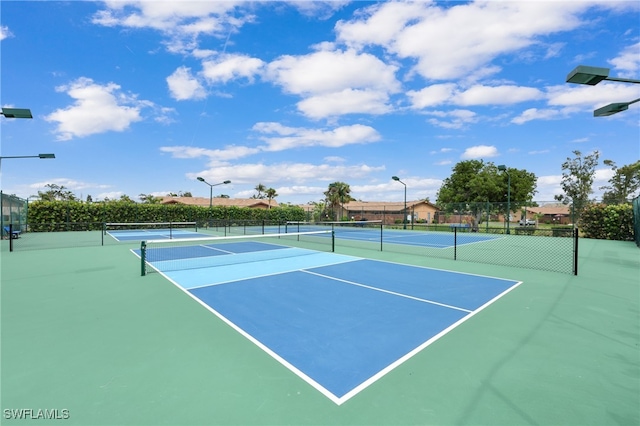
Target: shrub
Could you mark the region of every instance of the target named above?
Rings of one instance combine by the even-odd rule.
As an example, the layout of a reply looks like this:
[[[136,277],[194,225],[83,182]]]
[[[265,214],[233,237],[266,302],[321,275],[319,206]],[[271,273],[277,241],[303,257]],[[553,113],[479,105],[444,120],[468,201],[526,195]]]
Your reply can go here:
[[[629,204],[611,205],[597,204],[588,207],[581,215],[581,230],[586,238],[630,241],[634,241],[633,220],[633,215],[632,206]]]

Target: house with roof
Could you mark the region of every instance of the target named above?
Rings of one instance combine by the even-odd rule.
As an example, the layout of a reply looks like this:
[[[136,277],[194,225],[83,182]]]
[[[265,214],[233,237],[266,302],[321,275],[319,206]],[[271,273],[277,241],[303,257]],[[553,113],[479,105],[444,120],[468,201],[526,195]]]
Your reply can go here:
[[[219,197],[215,197],[211,199],[207,197],[180,197],[164,196],[160,203],[166,205],[177,204],[198,206],[205,207],[213,206],[232,207],[244,207],[260,209],[267,209],[279,206],[278,202],[274,199],[254,199],[250,198],[246,199],[240,199]]]
[[[560,203],[553,203],[535,207],[522,207],[522,218],[530,219],[534,220],[538,223],[543,223],[559,225],[567,225],[572,223],[571,207]]]
[[[365,201],[351,201],[342,205],[343,217],[347,217],[353,220],[381,220],[385,224],[391,224],[403,221],[405,206],[404,202],[387,202]],[[407,221],[412,223],[419,222],[431,223],[435,218],[439,208],[430,202],[422,200],[416,201],[407,201],[406,206]]]

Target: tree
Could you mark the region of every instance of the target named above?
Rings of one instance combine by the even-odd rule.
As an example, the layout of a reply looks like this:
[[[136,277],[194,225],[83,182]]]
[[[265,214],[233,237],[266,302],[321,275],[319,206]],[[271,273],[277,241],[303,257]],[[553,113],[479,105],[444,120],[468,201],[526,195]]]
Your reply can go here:
[[[452,175],[444,180],[442,185],[437,194],[436,204],[446,212],[451,212],[455,210],[469,212],[473,219],[472,227],[476,230],[486,208],[488,202],[497,202],[504,203],[504,214],[511,214],[506,212],[506,205],[509,191],[511,196],[511,211],[516,211],[531,200],[536,191],[536,177],[533,173],[513,168],[508,168],[506,173],[500,172],[492,162],[485,163],[481,160],[466,160],[456,164],[452,170]],[[510,191],[508,189],[509,179],[511,184]]]
[[[44,186],[49,189],[43,192],[38,190],[38,195],[42,201],[53,201],[57,200],[66,201],[79,201],[73,193],[63,186],[59,186],[55,184],[48,184]]]
[[[346,183],[337,181],[328,185],[328,190],[324,192],[325,198],[325,202],[331,209],[334,215],[338,207],[340,208],[340,214],[339,218],[342,218],[342,205],[347,202],[355,200],[350,194],[351,190],[349,185]]]
[[[278,195],[275,189],[271,188],[267,188],[265,192],[265,195],[269,202],[269,209],[271,206],[271,200],[278,196]]]
[[[562,165],[563,175],[561,184],[564,194],[553,197],[564,204],[571,204],[574,216],[573,221],[578,221],[582,212],[590,204],[589,197],[593,192],[592,187],[600,153],[596,150],[591,154],[583,157],[581,152],[577,150],[573,152],[575,159],[568,158]]]
[[[627,202],[640,187],[640,161],[617,168],[616,164],[611,160],[603,160],[604,164],[611,167],[614,172],[614,176],[608,181],[610,185],[601,187],[598,189],[605,190],[602,201],[606,204],[619,204]]]
[[[154,196],[155,195],[141,193],[140,195],[139,193],[139,198],[142,202],[144,204],[158,204],[163,200],[161,199],[163,198]]]
[[[267,190],[266,186],[260,183],[255,187],[255,189],[257,192],[258,193],[254,195],[250,198],[258,199],[262,199],[266,197],[265,196],[263,193]]]

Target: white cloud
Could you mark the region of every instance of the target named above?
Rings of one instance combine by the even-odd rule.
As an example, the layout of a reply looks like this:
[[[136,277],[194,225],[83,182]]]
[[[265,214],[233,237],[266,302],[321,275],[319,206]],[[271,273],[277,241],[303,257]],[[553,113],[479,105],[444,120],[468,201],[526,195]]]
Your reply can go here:
[[[535,120],[545,120],[556,119],[564,116],[563,112],[559,109],[555,109],[547,108],[548,109],[529,108],[521,113],[520,115],[512,119],[511,122],[515,124],[523,124],[530,121]]]
[[[206,97],[207,93],[200,83],[191,73],[190,68],[182,66],[178,68],[166,79],[172,98],[177,100],[200,99]]]
[[[13,36],[13,35],[7,26],[0,26],[0,41]]]
[[[226,83],[232,79],[245,78],[252,82],[255,75],[259,73],[264,64],[262,60],[244,55],[232,54],[234,55],[225,54],[213,59],[204,61],[202,75],[211,83]]]
[[[629,46],[622,51],[619,56],[608,61],[612,65],[621,73],[620,77],[626,77],[637,78],[638,71],[640,70],[640,42],[638,42]]]
[[[475,112],[468,110],[452,110],[450,111],[430,111],[426,112],[427,115],[431,115],[437,117],[428,120],[429,123],[436,126],[449,129],[459,129],[468,124],[475,123],[479,120]]]
[[[461,156],[462,159],[479,159],[495,157],[499,155],[497,148],[494,146],[478,145],[480,146],[474,146],[466,149]]]
[[[381,115],[389,112],[393,109],[388,104],[388,96],[385,92],[372,90],[361,90],[345,89],[339,92],[330,93],[312,96],[297,103],[297,108],[306,116],[313,119],[318,119],[349,114],[366,114]]]
[[[514,86],[510,85],[492,86],[476,85],[456,95],[454,102],[459,105],[467,106],[474,105],[507,105],[522,102],[541,99],[544,97],[544,93],[535,88]]]
[[[415,109],[421,109],[436,106],[450,101],[454,94],[457,87],[457,85],[453,83],[448,83],[446,84],[438,84],[429,86],[424,88],[419,91],[408,91],[407,94],[411,102],[411,107]]]
[[[253,128],[253,130],[266,135],[274,134],[278,136],[264,136],[259,138],[268,144],[262,148],[265,151],[279,151],[302,147],[314,146],[339,147],[352,144],[360,144],[374,142],[380,140],[380,136],[376,130],[371,127],[359,124],[347,126],[343,126],[330,130],[298,128],[294,128],[283,126],[278,123],[257,123]]]
[[[281,86],[289,93],[301,95],[336,93],[348,89],[374,90],[389,93],[400,91],[400,83],[395,79],[396,66],[386,64],[376,57],[369,54],[360,54],[352,50],[345,51],[322,51],[300,56],[285,55],[270,63],[267,67],[266,78]]]
[[[259,139],[266,144],[254,147],[230,145],[220,149],[212,149],[184,146],[170,146],[160,147],[161,151],[171,154],[175,158],[196,158],[205,157],[209,159],[212,165],[241,158],[263,152],[276,152],[291,149],[297,149],[302,147],[321,146],[336,148],[352,144],[361,144],[375,142],[381,139],[379,133],[371,127],[357,124],[348,126],[343,126],[328,130],[324,129],[318,129],[296,128],[284,126],[279,123],[269,122],[263,122],[255,124],[252,130],[260,134]]]
[[[555,195],[563,194],[561,187],[562,175],[549,175],[547,176],[538,176],[536,183],[536,188],[538,192],[535,198],[542,201],[553,201]]]
[[[276,163],[272,164],[256,163],[234,164],[218,164],[213,168],[196,173],[187,173],[187,178],[194,179],[198,176],[203,176],[206,180],[217,181],[223,181],[231,176],[234,184],[244,184],[255,185],[255,181],[268,185],[277,182],[289,182],[298,185],[311,181],[324,181],[328,183],[339,180],[344,181],[351,179],[361,179],[384,170],[384,166],[353,165],[351,166],[303,163]]]
[[[132,123],[142,120],[140,113],[143,107],[154,106],[150,102],[137,100],[135,96],[122,93],[119,85],[112,83],[101,85],[96,83],[90,78],[82,77],[66,85],[57,87],[56,91],[65,92],[76,101],[72,105],[62,109],[58,109],[46,116],[45,120],[58,123],[55,131],[58,140],[69,140],[75,137],[85,137],[90,135],[112,131],[120,132],[128,129]]]
[[[415,71],[427,79],[449,79],[465,77],[479,72],[485,75],[496,72],[497,68],[489,62],[503,54],[519,51],[542,42],[541,38],[550,34],[575,29],[580,23],[579,14],[594,6],[613,7],[612,2],[585,3],[581,2],[561,2],[478,1],[472,3],[441,6],[434,2],[398,3],[392,2],[378,3],[364,10],[354,20],[341,22],[336,25],[337,38],[346,45],[358,48],[369,45],[377,45],[402,58],[410,58],[417,61]]]

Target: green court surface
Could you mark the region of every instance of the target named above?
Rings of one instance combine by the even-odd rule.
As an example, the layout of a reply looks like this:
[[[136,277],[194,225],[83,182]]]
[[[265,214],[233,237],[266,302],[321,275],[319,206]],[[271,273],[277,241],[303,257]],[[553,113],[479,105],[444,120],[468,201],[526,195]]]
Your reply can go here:
[[[139,261],[129,250],[135,243],[8,252],[8,241],[2,240],[1,265],[1,425],[47,424],[92,425],[411,425],[640,425],[640,250],[634,243],[581,239],[578,277],[568,274],[338,247],[338,253],[517,280],[524,283],[341,405],[336,405],[157,273],[141,277]]]

